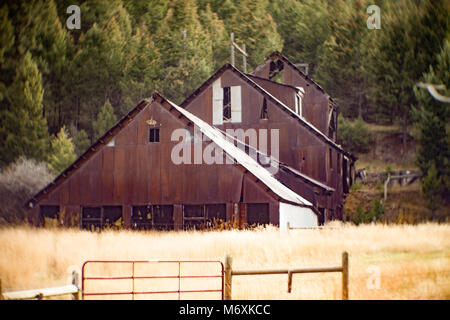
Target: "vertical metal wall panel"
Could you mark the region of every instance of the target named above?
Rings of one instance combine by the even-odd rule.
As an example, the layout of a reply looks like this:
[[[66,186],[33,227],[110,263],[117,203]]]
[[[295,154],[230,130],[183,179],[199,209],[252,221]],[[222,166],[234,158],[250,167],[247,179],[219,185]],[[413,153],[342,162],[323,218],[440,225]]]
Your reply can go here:
[[[70,177],[69,192],[69,203],[74,205],[77,204],[81,203],[80,192],[81,183],[79,174],[76,172]]]
[[[126,164],[127,160],[127,150],[125,146],[118,146],[114,147],[114,159],[115,157],[114,166],[114,177],[113,198],[114,200],[112,204],[119,203],[124,203],[125,199],[126,186],[127,176],[127,171],[126,173],[127,168]]]
[[[125,203],[139,203],[139,199],[138,194],[140,186],[139,187],[137,174],[138,172],[138,163],[137,154],[138,148],[137,144],[136,146],[131,146],[127,148],[127,173],[126,178],[127,176],[127,181],[126,196]]]
[[[101,171],[102,187],[102,194],[101,201],[104,203],[112,203],[114,198],[114,147],[106,147],[101,151],[102,159],[102,167]]]
[[[133,203],[142,204],[147,203],[148,187],[148,167],[147,146],[143,144],[137,145],[137,157],[136,162],[137,160],[136,184],[136,201]]]
[[[150,203],[161,203],[161,170],[160,151],[157,145],[151,145],[148,150],[148,159],[152,161],[149,162],[150,165],[149,170],[150,176],[148,188],[150,197]]]

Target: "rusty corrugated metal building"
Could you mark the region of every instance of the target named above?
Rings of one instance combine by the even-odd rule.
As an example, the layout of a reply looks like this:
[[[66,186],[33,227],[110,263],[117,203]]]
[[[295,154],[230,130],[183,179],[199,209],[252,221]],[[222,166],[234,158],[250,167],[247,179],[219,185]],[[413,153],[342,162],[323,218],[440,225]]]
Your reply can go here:
[[[122,217],[124,227],[140,229],[167,229],[200,228],[216,219],[227,221],[237,220],[240,225],[264,224],[269,223],[284,227],[288,221],[293,226],[314,226],[331,219],[341,219],[344,199],[353,181],[355,157],[336,144],[337,118],[337,106],[323,89],[281,54],[275,51],[251,74],[244,74],[228,63],[216,72],[179,106],[157,93],[141,102],[97,141],[68,168],[50,184],[34,196],[27,204],[30,209],[29,219],[35,224],[42,224],[45,217],[56,217],[65,225],[76,223],[83,228],[102,227],[113,224]],[[216,161],[212,163],[202,157],[207,151]],[[174,155],[182,155],[183,162],[174,161]],[[174,132],[186,133],[174,139]]]

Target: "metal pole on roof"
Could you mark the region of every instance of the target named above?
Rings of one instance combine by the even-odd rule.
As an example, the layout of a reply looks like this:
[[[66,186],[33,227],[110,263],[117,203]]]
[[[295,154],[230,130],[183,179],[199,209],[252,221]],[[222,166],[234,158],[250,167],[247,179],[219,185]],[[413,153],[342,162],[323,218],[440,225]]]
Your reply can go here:
[[[246,56],[247,55],[243,54],[243,68],[244,73],[247,73],[247,67]],[[244,43],[243,46],[243,51],[246,52],[246,47]]]
[[[231,65],[235,66],[234,51],[234,33],[231,33],[230,40],[231,38]]]
[[[243,56],[243,70],[245,74],[247,71],[247,57],[246,48],[245,44],[243,44],[243,48],[240,48],[234,41],[234,33],[231,33],[230,36],[231,56],[231,63],[234,67],[235,65],[235,49],[237,49]]]

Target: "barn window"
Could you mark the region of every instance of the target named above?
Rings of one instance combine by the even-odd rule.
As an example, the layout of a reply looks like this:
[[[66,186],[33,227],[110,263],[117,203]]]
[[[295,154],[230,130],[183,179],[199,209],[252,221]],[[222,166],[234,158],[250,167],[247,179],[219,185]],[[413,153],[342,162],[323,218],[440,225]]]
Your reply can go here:
[[[231,121],[232,114],[231,111],[231,88],[229,87],[224,87],[223,90],[223,121],[226,122]]]
[[[303,88],[301,87],[297,87],[297,92],[295,98],[295,111],[298,115],[302,116],[302,100],[305,92]]]
[[[248,204],[247,205],[247,224],[249,225],[268,224],[270,223],[269,214],[269,204],[267,203],[250,203]]]
[[[171,205],[154,205],[153,208],[153,227],[154,229],[163,230],[171,230],[174,228],[173,213],[173,206]]]
[[[183,208],[183,224],[185,229],[202,229],[207,226],[211,226],[215,222],[220,220],[222,221],[226,221],[226,204],[207,204],[205,205],[185,205]]]
[[[158,142],[160,141],[159,134],[159,128],[154,128],[150,127],[149,130],[149,142]]]
[[[226,221],[226,204],[207,204],[206,206],[205,204],[206,213],[206,217],[208,221],[212,222],[215,220],[219,220]]]
[[[103,208],[103,212],[102,227],[115,228],[117,223],[122,216],[122,206],[104,206]]]
[[[183,209],[183,220],[184,228],[187,229],[201,229],[204,227],[206,219],[205,214],[204,205],[185,205]]]
[[[131,223],[133,229],[137,229],[142,230],[151,229],[152,227],[152,206],[133,206],[132,210]]]
[[[88,230],[95,231],[97,228],[101,230],[102,224],[101,211],[101,207],[83,207],[82,211],[81,222],[81,227]]]
[[[268,119],[267,105],[267,101],[265,97],[263,100],[263,104],[262,105],[260,119]]]
[[[46,226],[47,222],[51,222],[48,220],[50,219],[57,222],[59,218],[59,214],[60,208],[59,206],[40,206],[40,223],[42,226]]]
[[[145,229],[172,230],[174,226],[173,217],[173,205],[148,205],[146,206],[133,206],[132,211],[132,215],[131,220],[133,229]]]

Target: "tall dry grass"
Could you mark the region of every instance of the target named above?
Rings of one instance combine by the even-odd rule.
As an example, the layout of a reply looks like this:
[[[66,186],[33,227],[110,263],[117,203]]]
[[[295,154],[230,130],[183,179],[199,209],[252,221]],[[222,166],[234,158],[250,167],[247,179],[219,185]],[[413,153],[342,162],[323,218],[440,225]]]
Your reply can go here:
[[[342,225],[335,229],[315,230],[294,230],[282,235],[275,227],[251,231],[195,232],[152,232],[108,231],[100,233],[63,229],[37,229],[26,227],[0,229],[0,275],[5,289],[25,289],[66,284],[71,265],[80,268],[85,260],[154,259],[183,260],[198,259],[223,260],[226,254],[232,255],[234,269],[292,268],[341,265],[341,252],[348,251],[350,255],[350,299],[450,299],[450,225],[429,223],[417,225],[368,225],[358,226]],[[287,275],[233,277],[233,299],[341,299],[341,274],[325,274],[294,275],[292,293],[287,293]],[[178,283],[172,280],[136,281],[136,290],[175,290]],[[177,274],[177,267],[154,264],[150,266],[139,266],[136,270],[136,275]],[[88,282],[88,290],[130,290],[130,280],[114,282]],[[217,280],[182,280],[183,289],[218,288]],[[91,275],[107,275],[130,274],[130,266],[122,265],[115,269],[111,267],[100,270],[93,268],[88,270]],[[380,268],[380,285],[377,290],[369,287],[373,268]],[[204,273],[211,274],[217,272],[205,266],[191,269],[185,268],[183,274]],[[182,298],[219,298],[219,294],[187,295]],[[150,298],[177,299],[176,295],[140,296],[140,298]],[[120,296],[124,299],[130,296]]]

